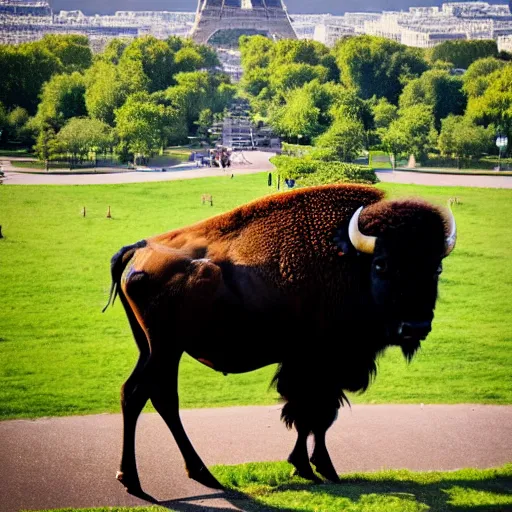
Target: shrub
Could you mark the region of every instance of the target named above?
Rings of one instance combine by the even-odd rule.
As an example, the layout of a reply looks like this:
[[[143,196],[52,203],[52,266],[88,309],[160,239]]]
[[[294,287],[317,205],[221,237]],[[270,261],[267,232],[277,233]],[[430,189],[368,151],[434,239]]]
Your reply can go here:
[[[315,160],[309,155],[300,158],[284,155],[272,157],[271,162],[276,166],[279,176],[284,180],[289,179],[293,179],[297,181],[297,186],[310,186],[323,184],[349,182],[354,183],[374,184],[378,182],[378,178],[373,170],[363,166],[335,161],[329,161]]]

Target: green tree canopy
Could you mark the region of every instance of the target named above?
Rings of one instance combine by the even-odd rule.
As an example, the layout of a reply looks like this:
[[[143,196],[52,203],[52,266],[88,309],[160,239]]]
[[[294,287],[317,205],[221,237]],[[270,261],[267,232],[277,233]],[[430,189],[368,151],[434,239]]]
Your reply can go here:
[[[265,36],[257,35],[255,36],[241,36],[239,40],[239,47],[241,54],[241,58],[242,66],[246,72],[249,72],[255,68],[266,68],[269,66],[274,54],[275,44]]]
[[[7,132],[8,127],[9,129],[9,124],[7,111],[1,102],[0,103],[0,132],[2,132],[0,135],[0,142],[7,140],[8,133]]]
[[[398,115],[398,108],[394,105],[390,103],[386,98],[381,98],[371,107],[374,118],[374,124],[376,129],[387,129],[393,121],[397,119]]]
[[[424,104],[418,104],[400,110],[398,118],[391,123],[387,131],[382,134],[382,144],[391,155],[397,155],[405,153],[412,154],[420,158],[425,156],[431,148],[435,147],[437,140],[437,133],[434,126],[434,116],[431,107]]]
[[[487,57],[497,57],[498,53],[497,44],[495,40],[455,40],[453,41],[445,41],[431,48],[427,53],[428,60],[433,63],[439,60],[452,63],[453,67],[458,68],[466,69],[476,60]]]
[[[114,110],[122,105],[128,96],[137,92],[142,92],[146,90],[147,79],[142,70],[140,62],[132,61],[126,61],[118,66],[103,60],[98,60],[93,65],[85,74],[86,91],[85,98],[88,113],[92,117],[113,126],[114,122]]]
[[[497,127],[499,127],[510,136],[512,131],[512,63],[510,63],[488,75],[488,86],[482,95],[474,98],[469,99],[466,115],[476,123],[486,126],[493,124]]]
[[[32,114],[36,112],[40,94],[43,84],[55,74],[62,71],[63,67],[60,60],[47,49],[43,47],[38,43],[27,43],[16,46],[6,45],[0,45],[0,65],[1,75],[0,100],[8,110],[18,106],[25,108]]]
[[[369,99],[374,96],[379,97],[385,97],[395,104],[402,89],[402,83],[404,79],[418,77],[428,68],[421,51],[381,37],[363,35],[342,39],[337,42],[333,50],[341,75],[341,81],[346,87],[354,89],[359,96],[364,99]]]
[[[289,64],[285,64],[275,68],[273,73],[270,76],[270,84],[273,89],[277,91],[285,92],[292,89],[299,88],[311,81],[317,79],[321,82],[325,82],[328,75],[328,70],[322,66],[313,66],[308,64],[298,63],[291,63]]]
[[[174,73],[174,54],[168,45],[163,41],[157,39],[153,36],[144,36],[133,40],[125,49],[120,60],[120,64],[127,61],[136,61],[141,63],[143,72],[148,79],[148,91],[152,92],[165,89],[174,83],[173,77]]]
[[[66,124],[58,133],[56,139],[60,149],[64,152],[70,153],[75,158],[86,155],[90,152],[104,152],[113,145],[113,139],[112,128],[105,123],[96,119],[82,118],[71,118]]]
[[[28,111],[21,107],[16,107],[7,115],[7,122],[9,133],[9,137],[14,139],[22,143],[26,144],[33,139],[31,139],[32,134],[30,129],[28,129],[27,124],[30,118]]]
[[[494,135],[494,131],[492,127],[486,128],[473,124],[470,119],[460,116],[451,115],[442,120],[442,126],[438,141],[438,148],[443,156],[453,156],[458,159],[462,157],[466,158],[477,157],[489,151],[492,147]]]
[[[90,48],[88,39],[86,36],[70,34],[54,35],[56,34],[48,34],[43,37],[39,43],[43,49],[45,48],[59,59],[62,65],[62,71],[66,73],[71,73],[77,71],[81,72],[87,69],[92,63],[92,52]]]
[[[404,88],[399,100],[399,104],[401,109],[407,108],[419,104],[424,104],[431,107],[435,117],[436,125],[440,128],[440,120],[451,114],[459,115],[463,113],[466,105],[466,99],[462,91],[462,79],[458,76],[452,76],[449,72],[441,70],[429,70],[424,73],[418,78],[410,81]]]
[[[123,106],[115,111],[116,125],[116,131],[121,143],[134,155],[134,162],[138,157],[147,158],[155,151],[165,146],[172,130],[179,118],[176,110],[171,107],[159,104],[146,93],[139,93],[129,96]]]
[[[327,148],[334,149],[342,162],[352,162],[359,154],[364,146],[364,127],[362,122],[349,116],[337,118],[326,132],[316,139],[316,146],[323,148]]]
[[[316,41],[308,40],[303,40],[281,39],[275,43],[274,49],[272,66],[279,66],[283,64],[306,64],[312,66],[316,66],[321,64],[321,59],[329,53],[328,47]]]
[[[306,140],[310,139],[319,133],[321,129],[319,122],[320,109],[315,106],[314,98],[306,88],[292,90],[288,96],[286,104],[273,110],[270,117],[270,122],[276,132],[289,139],[295,138],[297,141],[300,134]]]
[[[128,46],[129,42],[126,40],[116,38],[109,40],[109,41],[104,48],[102,53],[101,53],[96,56],[96,60],[99,60],[116,65],[119,64],[120,59],[126,47]]]
[[[70,75],[65,74],[59,75],[55,75],[44,85],[38,110],[34,120],[36,126],[42,129],[43,125],[49,125],[57,132],[65,123],[69,119],[73,117],[81,117],[87,114],[85,102],[85,79],[80,73],[75,72]]]
[[[475,60],[468,68],[466,72],[463,76],[463,90],[469,98],[474,98],[482,95],[488,87],[490,75],[495,71],[504,67],[506,63],[493,57],[489,57]]]

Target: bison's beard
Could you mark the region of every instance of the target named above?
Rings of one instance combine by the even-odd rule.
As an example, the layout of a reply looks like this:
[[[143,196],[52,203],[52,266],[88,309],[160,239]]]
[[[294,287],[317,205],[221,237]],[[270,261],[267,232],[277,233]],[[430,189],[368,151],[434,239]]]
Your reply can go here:
[[[410,362],[416,353],[421,347],[421,340],[414,340],[410,339],[404,341],[400,344],[402,352],[407,362]]]

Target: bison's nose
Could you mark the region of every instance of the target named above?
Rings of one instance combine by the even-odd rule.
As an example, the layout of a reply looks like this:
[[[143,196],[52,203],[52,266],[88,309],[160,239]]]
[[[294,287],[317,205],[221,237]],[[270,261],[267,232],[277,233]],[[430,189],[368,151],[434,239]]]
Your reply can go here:
[[[405,339],[412,338],[421,340],[426,338],[431,330],[431,321],[425,321],[423,322],[402,322],[399,327],[398,332],[401,337]]]

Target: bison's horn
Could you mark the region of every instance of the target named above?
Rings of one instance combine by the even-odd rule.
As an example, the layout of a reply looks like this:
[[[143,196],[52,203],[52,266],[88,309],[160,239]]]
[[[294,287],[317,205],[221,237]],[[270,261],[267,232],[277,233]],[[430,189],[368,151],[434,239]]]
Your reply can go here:
[[[353,215],[350,221],[349,226],[349,237],[351,242],[355,249],[363,253],[370,254],[374,254],[375,246],[377,238],[373,236],[368,236],[361,233],[359,229],[359,216],[364,207],[360,207]]]
[[[455,219],[450,207],[449,210],[449,219],[448,217],[450,234],[446,237],[445,242],[445,256],[448,256],[452,251],[455,245],[457,236],[457,232]]]

